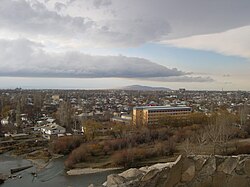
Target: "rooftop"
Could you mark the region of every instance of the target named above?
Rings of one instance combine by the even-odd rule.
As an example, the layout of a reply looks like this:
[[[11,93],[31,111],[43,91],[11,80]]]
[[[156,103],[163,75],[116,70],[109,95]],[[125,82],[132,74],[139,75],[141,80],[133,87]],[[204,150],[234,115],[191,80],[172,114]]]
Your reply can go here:
[[[141,106],[139,107],[134,107],[133,109],[149,110],[174,110],[187,109],[191,109],[191,107],[183,106],[171,107],[173,106]]]
[[[47,125],[43,127],[42,128],[46,130],[65,130],[65,128],[59,125],[55,124],[49,124],[51,125]]]

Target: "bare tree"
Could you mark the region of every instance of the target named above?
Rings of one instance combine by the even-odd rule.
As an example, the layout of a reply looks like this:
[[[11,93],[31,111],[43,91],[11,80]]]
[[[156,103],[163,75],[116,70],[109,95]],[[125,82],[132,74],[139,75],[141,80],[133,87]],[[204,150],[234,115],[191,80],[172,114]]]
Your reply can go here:
[[[16,113],[15,111],[16,115],[16,122],[17,130],[20,131],[21,129],[21,109],[20,102],[18,101],[16,109]]]
[[[245,125],[246,124],[248,111],[247,103],[245,102],[243,106],[241,106],[239,110],[240,122],[241,125]]]
[[[34,93],[33,98],[33,103],[35,108],[41,109],[43,104],[43,98],[41,93]]]
[[[61,125],[65,127],[66,127],[67,130],[71,130],[72,124],[72,111],[71,106],[69,102],[64,101],[60,103],[58,110],[58,116],[60,124]]]
[[[191,143],[189,138],[187,138],[184,143],[184,147],[183,147],[186,154],[188,155],[189,154],[193,154],[193,151]]]
[[[203,152],[203,150],[204,144],[205,146],[208,142],[208,136],[207,132],[203,129],[201,129],[201,130],[195,133],[193,139],[194,141],[197,145],[198,150],[197,151],[199,154]]]
[[[207,134],[208,141],[212,143],[214,151],[214,155],[215,154],[217,146],[219,148],[222,148],[223,153],[227,153],[228,143],[228,142],[232,137],[233,133],[233,129],[232,126],[233,120],[231,114],[223,112],[223,113],[216,115],[215,120],[207,126],[205,130]]]

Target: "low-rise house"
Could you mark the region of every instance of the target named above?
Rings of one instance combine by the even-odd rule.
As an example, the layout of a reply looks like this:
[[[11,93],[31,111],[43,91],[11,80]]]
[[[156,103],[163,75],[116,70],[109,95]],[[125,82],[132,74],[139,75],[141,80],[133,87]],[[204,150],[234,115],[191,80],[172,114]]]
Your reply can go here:
[[[114,122],[126,124],[130,124],[132,120],[132,119],[131,115],[129,115],[125,113],[119,113],[121,114],[116,114],[115,116],[110,119],[110,120]]]
[[[51,135],[58,134],[62,134],[66,132],[66,129],[63,127],[57,124],[53,123],[54,124],[45,125],[45,126],[41,128],[41,131],[45,134]]]
[[[41,132],[42,132],[44,137],[47,139],[51,139],[52,136],[59,136],[57,135],[66,133],[66,129],[63,127],[57,124],[53,123],[54,124],[49,124],[42,127],[41,128]]]

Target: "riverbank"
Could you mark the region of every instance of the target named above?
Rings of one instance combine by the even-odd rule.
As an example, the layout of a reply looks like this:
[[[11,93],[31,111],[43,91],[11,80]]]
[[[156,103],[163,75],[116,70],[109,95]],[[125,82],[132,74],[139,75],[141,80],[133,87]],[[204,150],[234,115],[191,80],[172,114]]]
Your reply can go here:
[[[124,168],[122,167],[115,167],[113,168],[88,168],[76,169],[72,169],[68,171],[67,170],[67,174],[71,176],[76,175],[90,174],[102,172],[109,171],[120,170]]]
[[[49,162],[43,159],[26,159],[29,161],[39,170],[45,168],[49,163]]]
[[[50,163],[43,169],[38,171],[35,166],[26,170],[20,172],[16,174],[16,177],[11,178],[7,178],[7,180],[0,186],[3,187],[23,186],[26,187],[38,187],[51,186],[56,187],[73,186],[75,187],[82,186],[86,187],[93,183],[96,185],[101,185],[106,179],[109,174],[121,172],[119,171],[121,170],[107,171],[83,175],[77,175],[73,176],[67,175],[64,166],[65,157],[62,157],[51,160]],[[30,165],[31,161],[20,157],[16,157],[5,153],[5,154],[0,155],[0,162],[1,160],[0,169],[0,177],[2,172],[3,175],[9,176],[10,170],[11,168],[15,168]],[[36,172],[36,177],[31,173]]]
[[[27,158],[27,160],[28,160],[36,167],[38,171],[44,168],[55,159],[57,159],[62,157],[65,155],[52,155],[50,159],[45,159],[31,158]]]

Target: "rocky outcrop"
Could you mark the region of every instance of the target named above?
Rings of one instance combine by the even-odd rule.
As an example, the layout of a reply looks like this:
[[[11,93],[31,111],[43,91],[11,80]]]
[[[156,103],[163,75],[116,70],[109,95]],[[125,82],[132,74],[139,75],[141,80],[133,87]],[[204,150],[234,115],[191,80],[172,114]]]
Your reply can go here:
[[[149,167],[143,167],[138,169],[134,168],[127,170],[122,173],[109,175],[106,182],[101,186],[110,187],[198,187],[202,186],[215,187],[231,187],[235,186],[242,187],[246,187],[250,186],[250,155],[226,156],[221,156],[217,155],[213,156],[203,155],[192,155],[188,156],[179,156],[175,162],[172,162],[160,164],[156,164]]]

